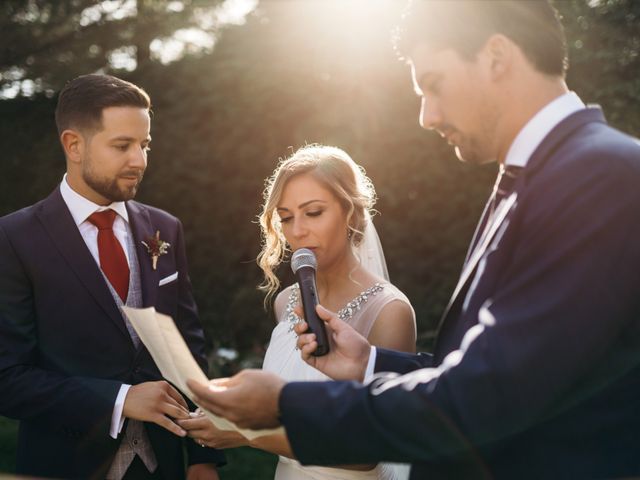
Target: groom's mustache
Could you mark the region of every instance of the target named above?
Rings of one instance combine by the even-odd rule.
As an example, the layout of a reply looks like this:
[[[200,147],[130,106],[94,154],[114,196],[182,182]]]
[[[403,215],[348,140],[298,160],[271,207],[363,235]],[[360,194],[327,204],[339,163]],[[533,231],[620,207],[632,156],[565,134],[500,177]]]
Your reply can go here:
[[[141,182],[143,178],[144,174],[144,170],[129,170],[131,171],[126,171],[121,173],[119,176],[121,178],[125,178],[129,179],[136,178],[138,182]]]
[[[449,137],[455,133],[459,132],[458,131],[453,125],[444,123],[438,126],[434,129],[438,132],[441,137],[445,138]]]

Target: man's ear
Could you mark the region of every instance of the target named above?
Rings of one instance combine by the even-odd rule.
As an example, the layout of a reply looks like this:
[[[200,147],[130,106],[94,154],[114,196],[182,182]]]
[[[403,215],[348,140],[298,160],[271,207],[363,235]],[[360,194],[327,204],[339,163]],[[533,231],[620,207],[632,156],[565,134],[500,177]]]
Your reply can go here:
[[[60,138],[63,149],[68,160],[73,163],[80,163],[84,149],[85,140],[83,136],[79,131],[72,129],[67,129],[62,132]]]
[[[512,40],[501,34],[493,34],[488,39],[483,49],[484,52],[487,57],[490,70],[490,75],[493,80],[500,80],[510,70],[514,57],[514,49],[516,47]]]

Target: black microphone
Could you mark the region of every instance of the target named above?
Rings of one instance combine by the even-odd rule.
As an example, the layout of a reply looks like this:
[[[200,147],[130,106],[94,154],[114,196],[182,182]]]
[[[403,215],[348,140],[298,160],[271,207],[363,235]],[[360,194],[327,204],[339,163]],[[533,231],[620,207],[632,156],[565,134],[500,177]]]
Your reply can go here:
[[[312,355],[315,356],[321,356],[329,353],[329,344],[324,322],[318,316],[315,308],[318,302],[316,283],[316,271],[317,263],[315,255],[310,249],[304,248],[300,248],[294,252],[291,258],[291,268],[297,279],[299,287],[305,319],[309,327],[308,331],[316,334],[317,348]]]

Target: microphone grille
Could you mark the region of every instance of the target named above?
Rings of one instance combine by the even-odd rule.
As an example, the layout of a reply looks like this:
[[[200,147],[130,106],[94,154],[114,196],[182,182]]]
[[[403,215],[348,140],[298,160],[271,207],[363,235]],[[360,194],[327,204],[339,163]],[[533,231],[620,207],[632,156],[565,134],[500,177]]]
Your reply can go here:
[[[310,267],[316,270],[317,264],[316,258],[314,253],[310,249],[304,248],[300,248],[294,252],[291,258],[291,267],[294,274],[302,267]]]

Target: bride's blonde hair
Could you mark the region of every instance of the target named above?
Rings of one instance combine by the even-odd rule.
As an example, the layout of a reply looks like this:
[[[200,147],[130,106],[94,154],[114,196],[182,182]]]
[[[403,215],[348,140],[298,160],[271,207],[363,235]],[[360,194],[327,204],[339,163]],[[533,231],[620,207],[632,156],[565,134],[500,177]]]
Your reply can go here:
[[[276,210],[288,181],[295,176],[307,173],[313,176],[318,182],[335,195],[347,215],[348,235],[352,247],[356,247],[361,243],[366,225],[370,218],[376,199],[375,191],[372,183],[361,166],[357,165],[345,151],[336,147],[313,144],[302,147],[289,157],[280,161],[273,173],[265,182],[266,186],[263,193],[264,203],[259,219],[261,229],[262,249],[256,260],[264,274],[264,280],[258,288],[266,292],[265,307],[279,288],[280,282],[274,271],[283,260],[289,251],[278,214]]]

